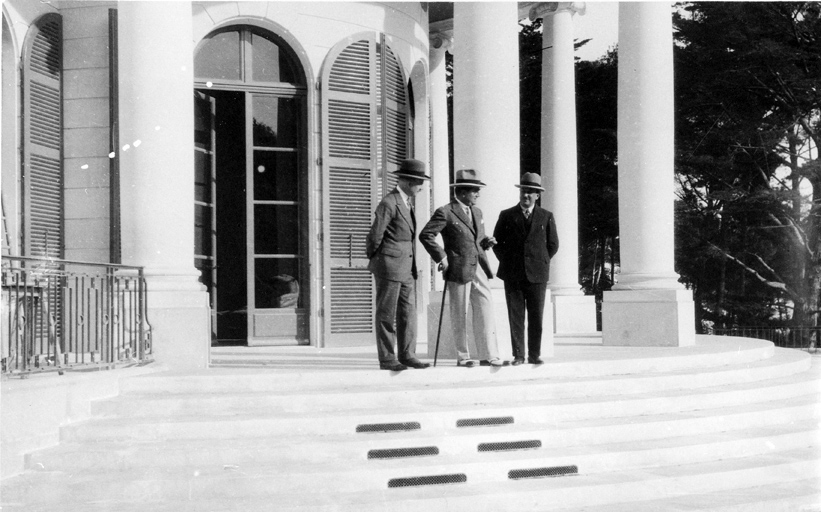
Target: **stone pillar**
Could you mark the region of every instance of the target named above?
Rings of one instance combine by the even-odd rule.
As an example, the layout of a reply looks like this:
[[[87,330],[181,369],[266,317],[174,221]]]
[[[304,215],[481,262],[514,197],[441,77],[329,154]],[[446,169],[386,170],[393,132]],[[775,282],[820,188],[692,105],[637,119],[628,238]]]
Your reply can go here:
[[[118,10],[120,157],[121,181],[122,263],[146,267],[148,320],[152,327],[153,351],[158,361],[172,368],[201,368],[207,365],[210,342],[209,308],[207,293],[198,280],[199,273],[194,267],[194,249],[193,58],[191,4],[188,0],[162,2],[121,2]]]
[[[619,5],[618,149],[619,211],[621,269],[617,285],[603,296],[603,344],[608,345],[661,346],[688,346],[695,344],[693,295],[680,284],[674,266],[674,139],[673,48],[670,4],[651,2],[624,2]]]
[[[483,189],[477,205],[482,211],[487,234],[491,235],[500,211],[516,204],[518,196],[515,186],[519,177],[519,73],[517,4],[509,2],[455,2],[454,7],[454,124],[454,169],[474,168],[488,186]],[[510,337],[502,281],[492,279],[497,336],[501,357],[511,358]],[[455,357],[455,351],[449,336],[449,320],[445,314],[439,355],[449,358]],[[438,309],[434,320],[429,321],[429,331],[433,335],[428,344],[430,355],[435,344],[438,315]],[[552,352],[552,336],[545,336],[542,355],[549,356]],[[491,251],[489,255],[494,273],[499,265]],[[431,301],[431,310],[442,304]]]
[[[596,310],[595,297],[583,295],[579,281],[577,162],[575,80],[573,14],[585,14],[585,4],[581,2],[547,2],[534,5],[528,14],[531,20],[543,17],[541,151],[541,168],[542,182],[546,190],[542,195],[542,206],[554,213],[559,237],[560,249],[551,262],[551,279],[549,286],[551,291],[555,333],[557,337],[571,338],[583,335],[596,335]]]
[[[450,198],[449,175],[449,150],[447,96],[446,65],[445,53],[453,47],[452,33],[436,33],[431,35],[429,55],[430,59],[430,90],[432,145],[431,166],[431,191],[433,208],[437,208],[449,202]],[[434,293],[441,293],[443,285],[442,273],[436,272]]]

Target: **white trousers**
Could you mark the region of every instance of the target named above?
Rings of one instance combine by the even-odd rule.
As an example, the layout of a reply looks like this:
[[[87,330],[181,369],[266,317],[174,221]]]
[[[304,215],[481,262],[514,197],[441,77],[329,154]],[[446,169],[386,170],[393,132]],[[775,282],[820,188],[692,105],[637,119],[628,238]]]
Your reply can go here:
[[[492,360],[499,357],[491,291],[487,277],[481,269],[477,269],[476,274],[471,282],[465,284],[448,282],[448,293],[450,297],[449,309],[455,345],[459,362],[471,359],[467,336],[467,317],[472,308],[473,331],[479,359],[486,360]]]

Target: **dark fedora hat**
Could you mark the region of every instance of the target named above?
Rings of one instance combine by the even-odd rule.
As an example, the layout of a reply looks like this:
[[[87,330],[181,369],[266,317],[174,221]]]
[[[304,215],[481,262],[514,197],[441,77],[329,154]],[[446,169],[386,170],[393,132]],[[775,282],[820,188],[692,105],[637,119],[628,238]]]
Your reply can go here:
[[[521,176],[520,180],[520,184],[514,185],[519,188],[523,188],[532,189],[540,191],[546,191],[541,185],[541,176],[535,173],[528,172]]]
[[[430,176],[425,174],[426,166],[424,162],[413,159],[406,159],[402,161],[399,169],[393,172],[396,176],[422,180],[431,180]]]
[[[475,170],[473,169],[456,170],[454,183],[449,186],[454,187],[476,187],[481,188],[486,186],[486,184],[480,181]]]

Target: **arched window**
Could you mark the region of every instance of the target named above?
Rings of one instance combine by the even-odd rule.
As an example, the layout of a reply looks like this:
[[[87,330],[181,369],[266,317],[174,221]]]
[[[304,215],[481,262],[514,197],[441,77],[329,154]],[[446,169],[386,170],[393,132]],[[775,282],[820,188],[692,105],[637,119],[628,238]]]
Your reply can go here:
[[[400,62],[386,41],[385,34],[366,33],[355,36],[336,46],[329,54],[322,79],[323,168],[328,192],[330,233],[327,249],[330,257],[330,341],[346,342],[348,337],[354,339],[373,330],[373,287],[365,251],[365,242],[375,207],[384,195],[396,186],[396,177],[393,173],[408,155],[408,123],[409,115],[405,75]]]
[[[199,45],[195,58],[195,174],[195,262],[210,293],[215,337],[220,340],[254,343],[308,342],[308,322],[310,279],[308,259],[307,99],[306,76],[298,58],[288,44],[272,32],[250,25],[238,25],[221,29],[211,34]]]
[[[206,79],[223,85],[234,84],[264,83],[269,84],[274,83],[304,85],[305,76],[290,48],[277,35],[254,26],[232,26],[217,31],[209,35],[198,48],[195,60],[195,76],[198,81]]]
[[[63,171],[62,158],[63,144],[62,121],[62,19],[58,14],[49,14],[42,17],[31,27],[24,50],[22,80],[23,116],[23,241],[24,255],[62,258],[64,245],[63,234]]]

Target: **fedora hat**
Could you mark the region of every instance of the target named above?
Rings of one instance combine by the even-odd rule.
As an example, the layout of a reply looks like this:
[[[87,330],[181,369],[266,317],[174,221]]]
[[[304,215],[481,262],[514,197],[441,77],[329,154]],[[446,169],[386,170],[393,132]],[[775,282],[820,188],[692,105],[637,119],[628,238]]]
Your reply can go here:
[[[402,161],[399,169],[392,172],[397,176],[423,180],[431,180],[430,176],[425,174],[425,164],[419,160],[411,159],[406,159]]]
[[[481,188],[487,185],[478,179],[476,171],[472,169],[456,170],[454,183],[449,186],[454,187],[476,187]]]
[[[533,189],[541,191],[546,191],[541,185],[541,176],[535,173],[528,172],[521,176],[520,180],[520,184],[514,185],[519,188],[524,188]]]

